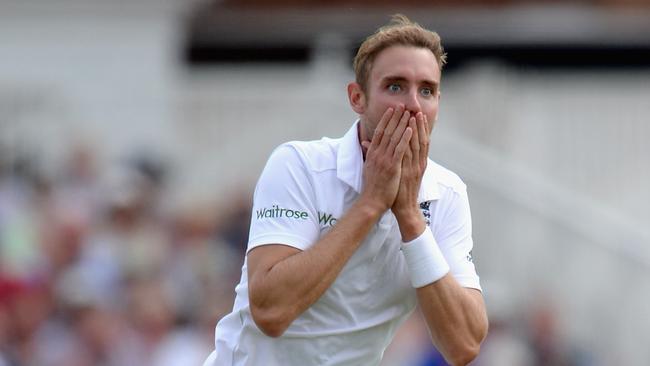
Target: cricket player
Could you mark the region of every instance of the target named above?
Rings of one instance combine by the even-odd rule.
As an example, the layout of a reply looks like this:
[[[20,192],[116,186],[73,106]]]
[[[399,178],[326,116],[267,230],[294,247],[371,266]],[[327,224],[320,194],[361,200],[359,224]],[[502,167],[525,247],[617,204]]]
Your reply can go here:
[[[343,137],[305,142],[293,141],[277,147],[269,158],[255,189],[249,242],[233,310],[216,325],[215,350],[205,362],[205,366],[236,366],[377,365],[400,324],[419,306],[423,314],[434,345],[451,365],[466,365],[476,357],[487,332],[488,323],[479,280],[471,254],[473,246],[470,211],[466,187],[458,176],[428,158],[430,135],[437,119],[439,106],[441,73],[446,58],[439,36],[400,15],[395,15],[391,22],[366,39],[354,59],[355,80],[346,87],[350,105],[359,117]]]

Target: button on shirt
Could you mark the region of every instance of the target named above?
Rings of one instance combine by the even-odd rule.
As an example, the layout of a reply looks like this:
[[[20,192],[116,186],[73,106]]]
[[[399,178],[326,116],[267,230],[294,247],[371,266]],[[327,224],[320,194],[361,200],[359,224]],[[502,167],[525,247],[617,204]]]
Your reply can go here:
[[[248,298],[247,262],[243,265],[241,280],[236,289],[236,297],[233,311],[219,322],[216,328],[216,359],[213,365],[232,366],[378,365],[397,328],[416,307],[416,294],[409,282],[408,269],[400,251],[401,237],[395,216],[388,210],[374,226],[361,245],[349,260],[335,281],[322,297],[295,320],[281,337],[273,338],[264,335],[256,326],[251,315]],[[330,230],[358,197],[363,183],[363,158],[358,136],[358,120],[342,138],[303,142],[289,142],[276,148],[267,163],[255,189],[248,251],[265,244],[282,244],[306,250]],[[470,212],[465,186],[457,175],[429,160],[423,179],[418,198],[422,212],[451,268],[451,273],[462,286],[481,289],[471,256],[472,245]]]

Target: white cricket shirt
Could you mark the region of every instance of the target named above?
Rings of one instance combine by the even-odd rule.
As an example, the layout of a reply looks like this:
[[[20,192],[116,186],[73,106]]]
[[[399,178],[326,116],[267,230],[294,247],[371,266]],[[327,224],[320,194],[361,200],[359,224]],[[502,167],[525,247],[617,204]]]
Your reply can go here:
[[[406,264],[400,249],[401,237],[395,217],[389,210],[381,218],[323,296],[293,322],[281,337],[273,338],[264,335],[256,326],[251,315],[248,298],[247,261],[243,264],[241,280],[237,287],[234,309],[218,323],[215,333],[216,354],[211,355],[214,366],[241,366],[378,365],[397,328],[416,307],[416,290],[410,286]],[[357,198],[362,187],[363,160],[356,122],[343,138],[303,142],[289,142],[276,148],[267,163],[255,189],[248,251],[260,245],[279,243],[306,250],[331,228]],[[418,197],[423,214],[451,269],[451,273],[462,286],[481,289],[471,256],[472,244],[470,211],[465,186],[457,175],[429,160]]]

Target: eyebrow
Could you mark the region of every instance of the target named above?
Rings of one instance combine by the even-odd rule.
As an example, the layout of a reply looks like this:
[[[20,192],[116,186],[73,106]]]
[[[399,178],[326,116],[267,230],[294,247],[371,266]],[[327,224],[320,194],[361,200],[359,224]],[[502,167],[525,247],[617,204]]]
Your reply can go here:
[[[401,76],[394,76],[388,75],[390,76],[383,77],[381,81],[383,85],[384,84],[395,82],[403,82],[408,81],[405,77]],[[439,83],[432,80],[424,79],[426,80],[421,80],[420,83],[424,84],[432,88],[437,90]]]

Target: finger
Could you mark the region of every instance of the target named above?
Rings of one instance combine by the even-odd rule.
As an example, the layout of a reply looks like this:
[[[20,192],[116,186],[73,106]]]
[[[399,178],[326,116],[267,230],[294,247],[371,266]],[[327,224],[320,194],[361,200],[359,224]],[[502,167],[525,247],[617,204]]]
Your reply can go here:
[[[418,126],[421,132],[420,137],[420,143],[421,147],[420,154],[420,163],[422,171],[427,168],[427,163],[429,155],[429,141],[431,141],[431,130],[429,129],[429,125],[427,117],[423,112],[422,114],[422,118]]]
[[[390,154],[392,154],[397,145],[400,143],[402,135],[404,134],[405,130],[408,126],[408,121],[410,117],[410,112],[405,110],[398,122],[394,132],[393,132],[388,145],[387,150]]]
[[[426,117],[423,113],[418,113],[418,115],[416,115],[418,130],[419,141],[420,143],[424,143],[428,141],[429,134],[428,133]]]
[[[430,136],[432,131],[433,126],[429,123],[428,118],[427,116],[423,114],[424,121],[425,123],[425,127],[427,132],[427,136]]]
[[[409,148],[409,143],[412,136],[412,131],[410,128],[406,128],[398,144],[395,149],[393,156],[396,162],[401,162],[406,152]]]
[[[426,162],[428,155],[430,136],[427,130],[427,120],[425,114],[421,113],[418,120],[419,142],[421,148],[420,153],[419,159],[420,163],[424,163],[426,167]]]
[[[380,146],[384,148],[388,148],[391,144],[391,140],[396,131],[400,124],[398,123],[405,113],[403,105],[398,105],[394,110],[394,112],[387,124],[384,133]],[[396,137],[399,139],[400,135]]]
[[[364,156],[364,158],[368,156],[368,152],[370,151],[371,143],[372,142],[367,141],[363,141],[361,142],[362,148],[362,152]]]
[[[414,130],[409,126],[408,128],[412,133],[409,141],[409,145],[404,153],[404,155],[402,159],[402,173],[406,172],[411,169],[413,168],[413,157],[414,155],[412,149],[410,145],[411,143],[415,138],[413,134]]]
[[[409,128],[411,128],[413,132],[410,142],[410,148],[408,153],[412,155],[408,163],[413,163],[415,167],[419,168],[420,146],[419,133],[416,121],[416,117],[411,117],[408,122]]]
[[[373,138],[372,136],[371,144],[374,148],[378,147],[381,142],[382,138],[385,134],[385,129],[388,122],[392,117],[394,113],[394,108],[390,107],[384,113],[374,131]]]
[[[398,105],[395,109],[391,119],[389,121],[386,127],[386,132],[389,133],[393,133],[398,125],[400,119],[403,115],[405,113],[405,109],[404,105]]]
[[[421,138],[422,130],[418,127],[421,125],[417,122],[418,118],[417,116],[421,116],[421,113],[417,113],[415,117],[411,117],[409,120],[409,127],[413,128],[413,133],[412,138],[410,143],[412,152],[417,152],[420,150]]]

